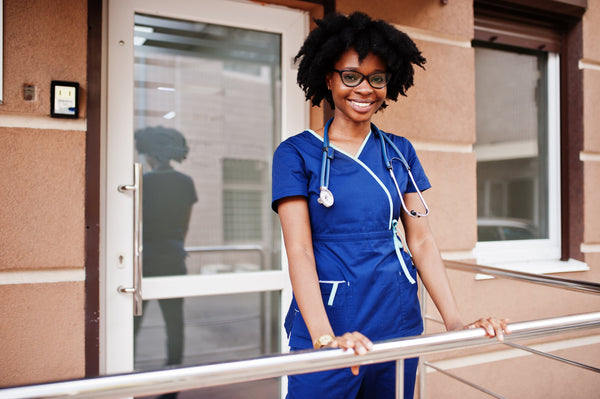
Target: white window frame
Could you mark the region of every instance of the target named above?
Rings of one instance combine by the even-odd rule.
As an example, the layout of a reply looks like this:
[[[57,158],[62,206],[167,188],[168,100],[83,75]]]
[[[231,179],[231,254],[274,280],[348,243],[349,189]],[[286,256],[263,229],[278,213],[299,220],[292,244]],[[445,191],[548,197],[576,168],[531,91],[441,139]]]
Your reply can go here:
[[[589,270],[585,263],[574,260],[564,262],[560,261],[561,255],[561,201],[560,178],[560,128],[561,124],[560,115],[560,58],[557,53],[549,52],[548,57],[547,74],[548,114],[548,209],[549,235],[547,239],[500,241],[477,242],[474,252],[478,264],[499,267],[504,269],[522,271],[533,273],[550,273]]]

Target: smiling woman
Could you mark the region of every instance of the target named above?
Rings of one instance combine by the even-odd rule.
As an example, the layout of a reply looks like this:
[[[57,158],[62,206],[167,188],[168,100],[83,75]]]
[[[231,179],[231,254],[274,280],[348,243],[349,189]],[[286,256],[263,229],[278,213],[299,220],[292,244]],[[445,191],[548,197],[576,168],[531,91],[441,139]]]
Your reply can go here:
[[[428,209],[419,189],[426,190],[431,186],[412,145],[407,139],[381,131],[371,121],[375,113],[386,106],[385,100],[395,101],[413,85],[414,65],[423,67],[425,59],[410,38],[384,21],[374,20],[361,12],[347,16],[335,14],[317,22],[318,27],[310,33],[295,59],[301,59],[298,72],[298,83],[314,106],[326,99],[334,111],[334,116],[319,130],[307,130],[284,141],[275,152],[273,160],[273,210],[279,214],[289,263],[289,270],[294,296],[285,324],[292,350],[328,347],[351,349],[359,356],[372,348],[371,342],[420,334],[423,330],[416,281],[418,272],[449,330],[484,327],[489,335],[502,339],[506,321],[492,318],[482,319],[464,326],[446,276],[444,267],[427,219]],[[324,397],[353,398],[391,398],[395,396],[396,363],[392,362],[351,368],[352,376],[345,370],[335,370],[289,377],[288,398]],[[418,358],[404,361],[404,397],[413,397]],[[400,160],[405,167],[391,168],[393,160]],[[329,187],[337,194],[335,202]],[[386,154],[396,154],[389,161]]]

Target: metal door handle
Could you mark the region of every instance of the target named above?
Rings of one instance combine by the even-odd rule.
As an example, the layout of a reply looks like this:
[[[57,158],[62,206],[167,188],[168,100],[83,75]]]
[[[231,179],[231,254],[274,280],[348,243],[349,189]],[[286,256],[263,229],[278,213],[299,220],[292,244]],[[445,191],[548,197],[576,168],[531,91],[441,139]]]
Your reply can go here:
[[[134,199],[134,230],[133,287],[118,287],[119,292],[127,294],[133,294],[133,310],[134,316],[140,316],[142,313],[142,298],[143,248],[142,234],[143,230],[143,214],[142,210],[143,200],[143,169],[141,163],[134,163],[134,185],[122,185],[117,188],[121,192],[133,191]]]

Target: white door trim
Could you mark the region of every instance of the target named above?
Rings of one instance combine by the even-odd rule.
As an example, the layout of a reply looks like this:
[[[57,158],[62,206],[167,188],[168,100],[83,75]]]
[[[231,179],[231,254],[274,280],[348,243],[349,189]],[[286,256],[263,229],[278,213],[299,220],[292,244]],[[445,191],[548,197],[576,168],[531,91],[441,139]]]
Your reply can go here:
[[[134,147],[133,138],[124,141],[123,137],[131,137],[134,128],[133,109],[134,99],[133,36],[134,14],[141,13],[220,24],[282,34],[282,104],[281,127],[283,137],[302,131],[308,124],[309,112],[303,94],[296,85],[296,75],[292,60],[307,32],[308,22],[306,12],[277,6],[262,6],[249,1],[213,0],[170,0],[104,0],[107,11],[105,56],[104,56],[106,91],[103,116],[104,135],[102,155],[103,163],[102,170],[103,176],[101,246],[101,280],[100,345],[101,373],[107,374],[133,371],[133,308],[131,295],[118,293],[117,286],[131,287],[133,283],[133,197],[130,192],[124,193],[117,191],[119,185],[133,184],[133,161]],[[166,277],[158,279],[144,279],[143,298],[148,299],[187,295],[202,295],[281,290],[283,307],[292,295],[287,275],[287,262],[283,254],[282,270],[224,275]],[[200,294],[198,288],[205,290]]]

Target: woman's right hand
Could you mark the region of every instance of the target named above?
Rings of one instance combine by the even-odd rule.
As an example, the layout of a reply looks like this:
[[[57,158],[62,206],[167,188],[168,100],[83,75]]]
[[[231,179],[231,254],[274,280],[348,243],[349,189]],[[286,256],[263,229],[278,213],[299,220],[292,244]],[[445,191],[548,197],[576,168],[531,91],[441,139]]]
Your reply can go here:
[[[360,333],[355,331],[356,332],[348,332],[341,336],[336,336],[333,341],[328,345],[324,347],[331,348],[341,348],[345,350],[353,349],[356,355],[364,355],[373,348],[373,344],[367,337]],[[353,375],[358,375],[359,371],[359,366],[352,366],[351,371]]]

